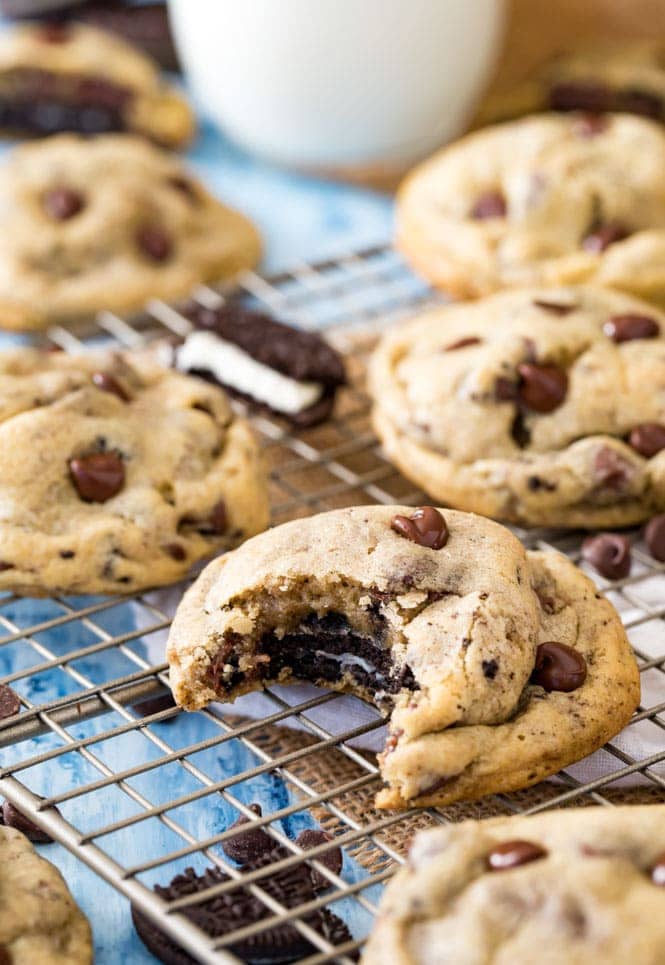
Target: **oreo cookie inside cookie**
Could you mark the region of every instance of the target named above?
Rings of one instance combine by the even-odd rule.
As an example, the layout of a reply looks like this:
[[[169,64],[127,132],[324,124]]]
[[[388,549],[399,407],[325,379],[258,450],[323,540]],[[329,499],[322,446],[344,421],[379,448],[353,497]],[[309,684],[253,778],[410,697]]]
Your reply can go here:
[[[227,391],[287,419],[295,426],[304,428],[322,422],[332,414],[336,390],[347,382],[342,357],[318,334],[298,329],[274,319],[268,315],[231,303],[214,310],[196,306],[187,313],[196,328],[175,351],[175,365],[180,370],[200,375],[223,386]]]
[[[273,917],[273,913],[247,890],[239,888],[183,909],[183,914],[210,936],[219,938],[247,925]],[[279,965],[316,953],[317,949],[289,922],[271,926],[256,934],[228,946],[229,951],[251,965]],[[261,879],[258,883],[269,895],[289,909],[314,898],[311,876],[305,865],[297,866]],[[132,906],[132,916],[137,932],[150,951],[168,965],[195,965],[195,961],[136,908]],[[167,902],[191,895],[231,879],[217,868],[210,868],[199,875],[190,867],[184,873],[175,877],[167,887],[155,886],[156,893]],[[320,909],[302,917],[305,922],[334,945],[350,941],[352,937],[343,921],[327,909]],[[246,866],[245,871],[265,867],[287,856],[285,850],[277,846]]]

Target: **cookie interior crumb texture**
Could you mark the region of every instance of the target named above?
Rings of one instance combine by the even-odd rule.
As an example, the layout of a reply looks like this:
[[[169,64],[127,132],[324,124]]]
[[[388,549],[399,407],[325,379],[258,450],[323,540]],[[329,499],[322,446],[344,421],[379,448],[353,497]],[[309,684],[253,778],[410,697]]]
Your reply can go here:
[[[656,301],[665,301],[665,179],[665,128],[650,120],[627,114],[604,115],[602,123],[590,125],[585,115],[573,113],[536,115],[472,133],[415,168],[399,190],[397,204],[397,244],[415,269],[436,285],[458,297],[478,297],[500,289],[531,285],[577,284],[591,282],[626,291]]]
[[[385,335],[370,364],[370,391],[374,401],[373,422],[389,460],[440,503],[527,525],[591,528],[625,526],[641,522],[665,509],[665,314],[645,302],[598,287],[574,286],[500,293],[472,303],[455,304],[430,310]]]
[[[116,34],[78,23],[49,22],[23,25],[3,30],[0,40],[0,128],[9,134],[48,135],[70,131],[88,135],[123,132],[140,134],[165,147],[182,147],[192,138],[195,128],[193,113],[182,95],[163,80],[156,65],[149,57]]]
[[[11,329],[41,329],[56,321],[66,322],[104,310],[123,312],[138,310],[150,297],[171,300],[187,296],[201,282],[223,280],[255,265],[260,255],[260,239],[254,226],[242,215],[218,202],[175,158],[137,137],[110,134],[91,139],[66,134],[16,148],[0,170],[0,205],[4,229],[0,242],[0,327]]]
[[[554,552],[527,552],[506,528],[483,518],[446,509],[447,539],[439,539],[410,508],[373,506],[339,510],[283,524],[210,564],[184,596],[173,623],[167,649],[174,697],[185,709],[197,709],[216,699],[227,701],[272,682],[309,681],[361,697],[390,715],[390,737],[379,759],[385,786],[377,796],[378,807],[442,804],[531,785],[596,749],[626,724],[640,697],[637,666],[618,615],[584,575],[564,557]]]
[[[93,958],[91,931],[87,921],[71,896],[63,879],[55,866],[38,855],[26,837],[12,828],[0,826],[0,888],[1,902],[0,925],[0,960],[15,965],[91,965]]]
[[[150,353],[93,352],[77,355],[20,348],[0,353],[0,589],[31,595],[54,593],[127,593],[141,588],[174,582],[185,576],[193,563],[266,528],[269,516],[266,480],[257,443],[246,421],[235,417],[221,388],[159,366]]]
[[[406,866],[392,879],[382,898],[379,915],[362,957],[362,965],[458,963],[541,963],[545,965],[584,965],[591,962],[607,965],[659,965],[663,960],[665,930],[665,805],[565,809],[529,816],[504,817],[477,822],[467,821],[417,834]]]

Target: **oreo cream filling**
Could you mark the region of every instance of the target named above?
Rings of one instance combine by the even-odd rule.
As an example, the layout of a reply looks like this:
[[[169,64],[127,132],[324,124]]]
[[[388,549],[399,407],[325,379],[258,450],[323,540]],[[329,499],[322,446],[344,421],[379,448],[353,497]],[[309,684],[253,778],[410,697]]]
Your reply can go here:
[[[233,344],[208,331],[193,331],[176,351],[176,367],[183,371],[201,370],[209,372],[223,385],[269,406],[274,410],[290,415],[296,414],[317,403],[324,393],[324,384],[292,379],[257,361],[249,354]]]

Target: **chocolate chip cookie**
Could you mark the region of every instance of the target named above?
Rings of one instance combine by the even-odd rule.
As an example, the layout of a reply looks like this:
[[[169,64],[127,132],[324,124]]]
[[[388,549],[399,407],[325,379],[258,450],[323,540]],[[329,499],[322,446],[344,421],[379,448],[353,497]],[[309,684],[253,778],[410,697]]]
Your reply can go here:
[[[593,282],[661,301],[665,300],[665,129],[651,120],[625,114],[605,115],[600,123],[590,123],[587,117],[575,113],[539,115],[478,131],[447,147],[416,168],[399,191],[397,206],[397,244],[414,267],[433,283],[459,297],[474,297],[509,287]]]
[[[48,135],[70,131],[88,135],[119,132],[140,134],[166,147],[181,147],[190,140],[194,132],[194,117],[186,101],[174,88],[164,82],[151,59],[116,34],[78,23],[44,22],[13,27],[0,35],[0,129],[11,135]]]
[[[226,278],[254,265],[260,254],[260,237],[246,217],[216,201],[173,157],[137,138],[112,134],[90,140],[68,134],[17,148],[0,173],[0,203],[4,230],[0,239],[0,327],[11,329],[39,329],[55,321],[67,321],[105,309],[123,313],[141,308],[148,298],[174,299],[187,295],[198,283]]]
[[[171,583],[184,576],[193,563],[264,529],[268,522],[267,490],[257,445],[246,421],[235,417],[222,390],[203,381],[163,368],[147,353],[133,355],[104,352],[70,355],[23,348],[0,353],[0,589],[28,595],[55,593],[125,593],[144,587]]]
[[[637,667],[618,615],[591,582],[563,556],[552,552],[527,552],[507,529],[487,519],[446,509],[371,506],[338,510],[283,524],[209,565],[184,597],[173,622],[167,649],[174,697],[186,709],[199,709],[212,700],[228,701],[271,683],[304,680],[361,697],[390,714],[390,736],[379,760],[385,787],[377,793],[377,806],[385,808],[441,804],[531,785],[599,747],[627,723],[640,697]]]
[[[652,306],[619,293],[586,285],[566,288],[528,289],[497,294],[473,303],[451,305],[431,310],[384,337],[371,361],[370,374],[374,424],[389,459],[440,503],[527,525],[593,528],[631,525],[665,509],[665,315]]]
[[[408,863],[392,880],[383,896],[377,921],[362,958],[362,965],[378,965],[399,961],[400,965],[478,965],[491,962],[497,965],[581,965],[590,961],[609,965],[660,965],[665,947],[665,805],[612,807],[589,807],[450,825],[419,833],[412,845]]]
[[[56,868],[36,853],[26,837],[14,828],[0,826],[0,901],[2,909],[0,916],[0,961],[5,965],[89,965],[93,960],[91,931],[87,921],[69,893],[65,882]]]
[[[645,41],[601,45],[563,52],[541,65],[526,79],[510,88],[491,92],[481,107],[475,120],[477,126],[494,123],[545,110],[562,111],[583,111],[595,115],[609,112],[637,114],[663,122],[664,116],[665,92],[665,48],[662,43]],[[591,126],[603,122],[593,117],[588,120]]]

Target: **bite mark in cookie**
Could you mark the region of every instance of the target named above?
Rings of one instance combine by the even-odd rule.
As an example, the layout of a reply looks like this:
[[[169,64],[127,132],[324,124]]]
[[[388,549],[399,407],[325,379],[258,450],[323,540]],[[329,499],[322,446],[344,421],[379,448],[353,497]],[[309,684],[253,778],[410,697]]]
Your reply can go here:
[[[237,395],[259,404],[303,427],[313,425],[328,417],[332,410],[336,391],[346,380],[343,361],[340,355],[319,335],[289,326],[265,314],[230,303],[216,310],[194,307],[188,315],[197,327],[175,351],[175,363],[180,370],[205,374]]]
[[[639,697],[637,669],[618,617],[585,576],[558,554],[526,553],[507,530],[483,518],[426,507],[437,528],[414,531],[415,540],[392,528],[397,517],[413,523],[405,507],[371,507],[336,511],[282,525],[210,565],[186,595],[173,622],[167,649],[175,700],[189,710],[216,699],[228,700],[270,684],[304,680],[362,697],[390,715],[390,735],[379,761],[386,786],[376,798],[379,808],[444,803],[531,784],[600,745],[628,719]],[[544,752],[538,733],[553,734]],[[444,521],[447,540],[440,545]]]

